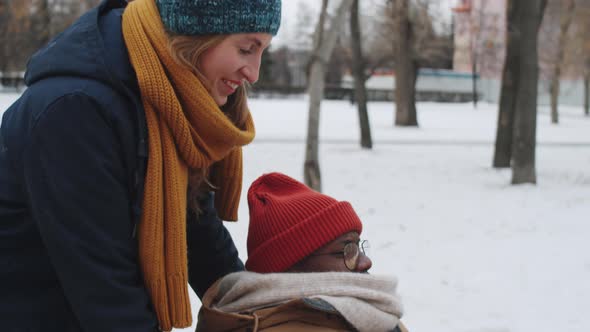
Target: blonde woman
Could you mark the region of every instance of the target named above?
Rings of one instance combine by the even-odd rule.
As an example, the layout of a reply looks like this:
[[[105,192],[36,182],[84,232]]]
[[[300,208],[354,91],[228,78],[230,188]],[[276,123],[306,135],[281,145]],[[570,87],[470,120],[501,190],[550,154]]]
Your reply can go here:
[[[254,126],[247,107],[245,85],[257,82],[262,54],[280,25],[281,0],[136,0],[132,2],[105,0],[30,58],[25,79],[29,89],[4,113],[0,131],[0,247],[0,319],[3,331],[164,331],[192,325],[188,288],[189,283],[200,297],[217,278],[244,269],[232,239],[220,220],[236,220],[242,179],[241,147],[254,139]]]

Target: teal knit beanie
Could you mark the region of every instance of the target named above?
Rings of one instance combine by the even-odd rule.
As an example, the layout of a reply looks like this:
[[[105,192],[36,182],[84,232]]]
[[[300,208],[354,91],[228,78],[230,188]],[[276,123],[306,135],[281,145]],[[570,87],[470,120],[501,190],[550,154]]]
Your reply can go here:
[[[180,35],[226,34],[241,33],[252,33],[261,32],[276,35],[279,28],[281,16],[281,0],[156,0],[162,22],[169,32]]]

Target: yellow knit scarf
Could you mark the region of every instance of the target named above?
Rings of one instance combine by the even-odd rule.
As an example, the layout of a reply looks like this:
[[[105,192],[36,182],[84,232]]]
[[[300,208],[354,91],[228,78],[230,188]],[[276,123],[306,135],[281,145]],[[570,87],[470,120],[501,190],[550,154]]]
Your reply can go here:
[[[167,331],[175,327],[189,327],[192,321],[188,290],[186,223],[188,169],[205,168],[215,163],[213,178],[218,179],[217,185],[216,206],[221,218],[227,220],[236,220],[242,180],[242,156],[240,147],[252,141],[254,137],[254,127],[250,115],[244,129],[237,128],[219,108],[197,77],[189,70],[173,61],[167,45],[168,40],[154,0],[136,0],[129,3],[123,15],[123,36],[138,80],[148,128],[149,152],[144,190],[142,219],[139,225],[139,256],[145,284],[155,308],[161,329]]]

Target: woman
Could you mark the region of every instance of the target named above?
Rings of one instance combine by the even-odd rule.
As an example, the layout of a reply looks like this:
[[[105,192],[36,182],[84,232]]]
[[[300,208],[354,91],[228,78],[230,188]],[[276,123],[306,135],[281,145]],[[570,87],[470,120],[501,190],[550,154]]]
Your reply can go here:
[[[240,147],[254,139],[254,128],[246,103],[245,84],[254,83],[258,77],[261,55],[277,31],[280,21],[280,0],[135,0],[125,7],[125,1],[105,0],[31,58],[25,78],[29,89],[4,114],[0,135],[0,295],[0,318],[6,331],[152,331],[192,325],[187,283],[201,296],[218,277],[244,269],[232,240],[216,214],[226,220],[236,220],[242,177]]]

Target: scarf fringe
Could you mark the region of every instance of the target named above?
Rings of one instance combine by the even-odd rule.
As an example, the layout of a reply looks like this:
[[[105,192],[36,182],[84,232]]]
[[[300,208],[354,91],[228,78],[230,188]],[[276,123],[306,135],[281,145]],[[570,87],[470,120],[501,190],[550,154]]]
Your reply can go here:
[[[170,293],[171,298],[177,299],[181,303],[188,303],[188,305],[179,305],[173,301],[169,303],[171,312],[170,313],[171,318],[176,328],[184,328],[192,326],[192,316],[188,288],[188,280],[187,276],[179,274],[174,274],[167,277],[168,292]]]
[[[147,286],[152,299],[152,302],[157,303],[168,303],[168,298],[165,286],[163,280],[157,279],[159,280],[155,280],[148,285]],[[160,330],[165,331],[169,331],[173,328],[170,318],[170,314],[168,311],[168,306],[162,306],[161,310],[155,310],[158,318]]]

